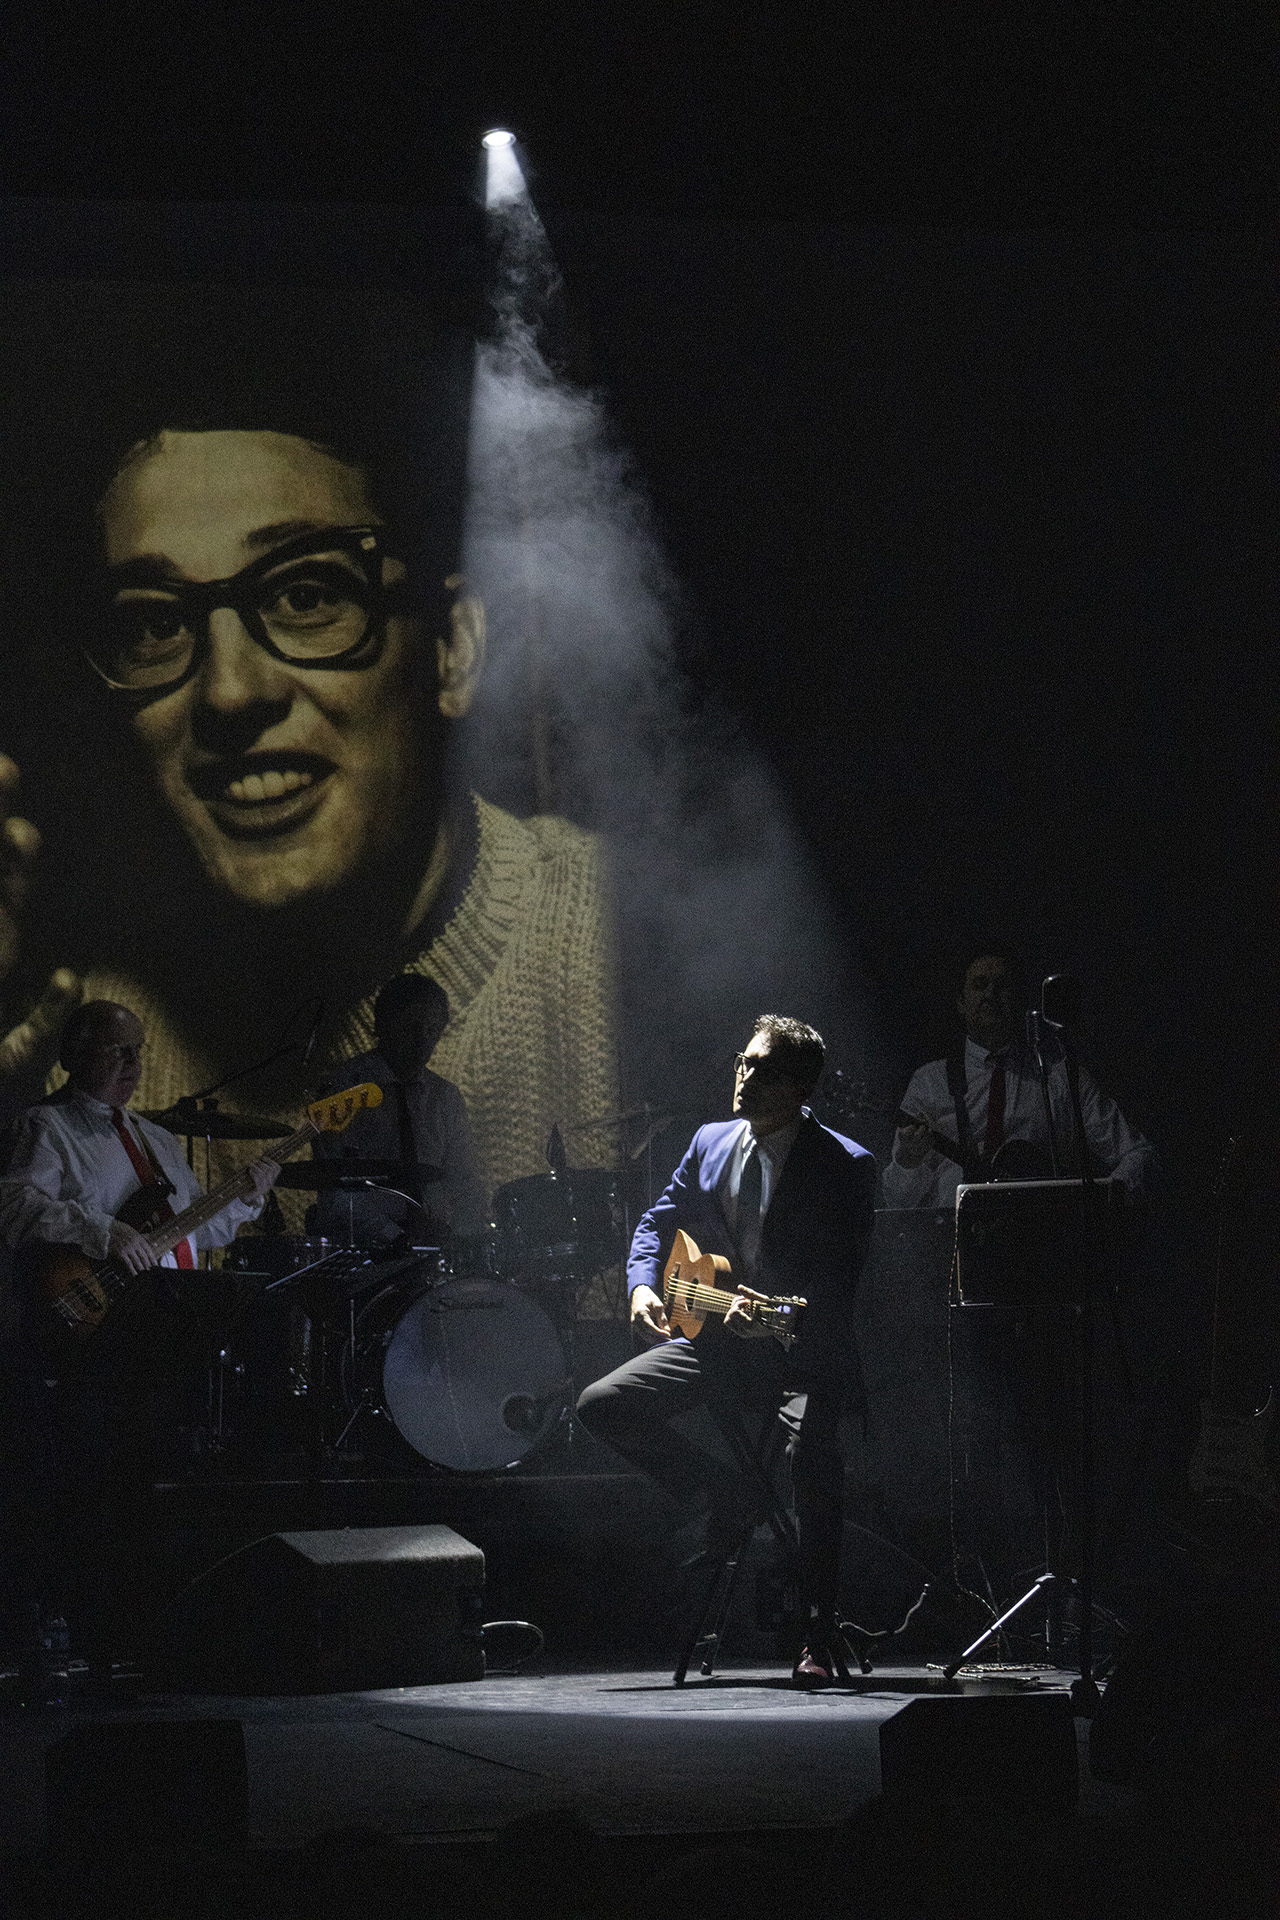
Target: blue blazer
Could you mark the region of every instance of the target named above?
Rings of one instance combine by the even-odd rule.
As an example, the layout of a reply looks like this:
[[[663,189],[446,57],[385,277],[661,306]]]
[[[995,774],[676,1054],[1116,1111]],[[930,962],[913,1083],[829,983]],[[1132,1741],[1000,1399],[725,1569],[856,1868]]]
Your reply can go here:
[[[865,1148],[821,1125],[806,1108],[762,1225],[759,1274],[755,1283],[760,1291],[804,1296],[809,1303],[792,1356],[792,1370],[801,1382],[838,1370],[847,1376],[854,1361],[851,1307],[873,1226],[875,1160]],[[723,1253],[736,1267],[737,1253],[716,1189],[743,1122],[739,1120],[700,1127],[663,1195],[637,1223],[628,1263],[628,1287],[645,1283],[661,1294],[663,1271],[678,1229],[689,1234],[702,1252]],[[699,1336],[699,1350],[718,1331],[709,1324]]]

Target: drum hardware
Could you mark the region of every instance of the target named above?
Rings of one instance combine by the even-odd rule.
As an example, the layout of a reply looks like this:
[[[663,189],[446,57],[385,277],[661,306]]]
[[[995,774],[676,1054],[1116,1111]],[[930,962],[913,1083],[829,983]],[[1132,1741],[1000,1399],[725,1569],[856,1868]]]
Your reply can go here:
[[[198,1104],[193,1100],[182,1099],[167,1109],[142,1111],[142,1117],[188,1139],[221,1140],[271,1140],[285,1137],[294,1131],[293,1125],[273,1117],[246,1112],[221,1112],[216,1100],[206,1100]]]
[[[277,1185],[309,1191],[319,1191],[333,1188],[390,1187],[398,1183],[403,1186],[436,1184],[444,1179],[444,1169],[423,1163],[344,1156],[291,1163],[282,1169]]]
[[[500,1187],[494,1195],[494,1241],[496,1270],[501,1277],[522,1282],[541,1281],[570,1285],[583,1282],[621,1256],[625,1216],[618,1173],[605,1169],[568,1169],[516,1179]]]

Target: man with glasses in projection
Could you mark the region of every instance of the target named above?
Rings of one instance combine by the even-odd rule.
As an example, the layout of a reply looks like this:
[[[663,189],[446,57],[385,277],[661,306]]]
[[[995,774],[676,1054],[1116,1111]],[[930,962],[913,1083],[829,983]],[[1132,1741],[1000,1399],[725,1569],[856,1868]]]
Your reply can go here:
[[[403,970],[435,979],[448,995],[450,1018],[431,1065],[464,1093],[485,1186],[542,1170],[548,1134],[616,1107],[609,941],[598,850],[590,836],[553,815],[521,821],[475,795],[452,791],[446,768],[449,730],[469,709],[485,655],[485,611],[448,562],[458,516],[441,532],[405,474],[415,454],[341,392],[301,395],[295,378],[288,400],[236,381],[186,418],[178,402],[123,444],[96,499],[97,563],[80,602],[80,652],[100,691],[100,731],[130,749],[94,798],[102,857],[84,876],[90,901],[65,959],[85,976],[85,993],[129,1005],[152,1040],[138,1103],[159,1109],[270,1054],[284,1031],[313,1043],[226,1090],[224,1103],[289,1114],[320,1069],[371,1047],[375,991]],[[35,843],[20,820],[8,829],[12,913]],[[600,1162],[608,1136],[577,1133],[577,1158]],[[223,1148],[221,1171],[245,1149]]]

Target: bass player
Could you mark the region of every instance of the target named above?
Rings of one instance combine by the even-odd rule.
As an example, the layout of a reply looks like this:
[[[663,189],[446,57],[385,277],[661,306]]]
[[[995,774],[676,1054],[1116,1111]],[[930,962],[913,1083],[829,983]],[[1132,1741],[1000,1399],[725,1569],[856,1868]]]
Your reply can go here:
[[[808,1640],[792,1675],[799,1686],[825,1686],[835,1677],[836,1605],[842,1522],[843,1462],[837,1437],[841,1413],[861,1400],[851,1309],[873,1222],[874,1159],[864,1148],[820,1125],[803,1104],[824,1070],[824,1042],[812,1028],[793,1018],[763,1014],[735,1067],[733,1121],[700,1127],[666,1190],[636,1226],[628,1264],[632,1327],[649,1349],[584,1390],[577,1412],[588,1429],[654,1478],[687,1512],[707,1511],[707,1554],[726,1552],[742,1529],[747,1493],[739,1478],[671,1428],[671,1420],[701,1404],[723,1417],[778,1408],[792,1436],[791,1467],[799,1531],[801,1602]],[[681,1229],[706,1251],[728,1257],[737,1291],[723,1317],[708,1316],[695,1343],[671,1332],[661,1290],[662,1267]],[[788,1353],[753,1321],[751,1306],[767,1294],[802,1296],[807,1302],[797,1341]]]
[[[195,1265],[192,1239],[159,1257],[144,1233],[115,1216],[141,1188],[167,1182],[175,1215],[202,1195],[176,1137],[126,1109],[139,1081],[145,1034],[133,1012],[115,1003],[94,1000],[79,1007],[65,1024],[59,1049],[68,1084],[19,1120],[0,1189],[0,1241],[15,1251],[17,1272],[38,1247],[74,1247],[94,1261],[107,1258],[134,1278],[124,1301],[60,1379],[50,1380],[47,1355],[23,1357],[11,1342],[6,1367],[19,1387],[4,1420],[5,1479],[15,1488],[4,1544],[8,1611],[27,1623],[12,1630],[28,1643],[37,1612],[70,1617],[90,1661],[105,1664],[117,1649],[125,1570],[158,1436],[180,1420],[189,1381],[204,1359],[188,1305],[172,1289],[164,1271]],[[232,1201],[192,1238],[199,1247],[227,1244],[242,1223],[256,1217],[280,1167],[264,1156],[245,1171],[251,1198]]]

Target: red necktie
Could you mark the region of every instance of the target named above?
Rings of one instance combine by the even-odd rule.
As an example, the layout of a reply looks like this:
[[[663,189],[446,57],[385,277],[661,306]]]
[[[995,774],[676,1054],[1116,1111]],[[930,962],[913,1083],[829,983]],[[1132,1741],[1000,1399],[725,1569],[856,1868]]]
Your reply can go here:
[[[156,1169],[144,1153],[132,1132],[125,1124],[123,1111],[113,1106],[111,1113],[113,1126],[123,1145],[142,1187],[158,1184]],[[189,1241],[184,1238],[178,1242],[173,1251],[178,1268],[193,1269],[195,1265]],[[167,1217],[173,1218],[173,1209],[166,1204]]]
[[[1002,1062],[997,1061],[993,1066],[989,1090],[987,1122],[984,1140],[984,1159],[989,1163],[1003,1141],[1006,1099],[1006,1083],[1005,1068]]]

